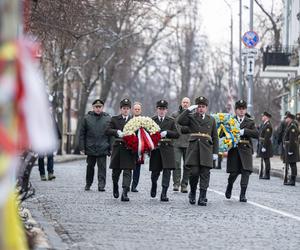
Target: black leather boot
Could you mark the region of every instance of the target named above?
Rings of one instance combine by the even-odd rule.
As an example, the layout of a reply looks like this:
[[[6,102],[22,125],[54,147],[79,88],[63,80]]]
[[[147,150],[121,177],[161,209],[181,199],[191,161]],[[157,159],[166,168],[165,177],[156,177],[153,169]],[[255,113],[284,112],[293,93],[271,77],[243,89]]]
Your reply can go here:
[[[121,201],[122,201],[126,202],[130,200],[129,199],[127,195],[128,191],[128,188],[123,188],[122,196],[121,197]]]
[[[163,186],[161,195],[160,200],[164,202],[168,202],[169,200],[169,198],[167,196],[167,192],[168,188],[166,187],[164,187]]]
[[[206,196],[206,194],[207,190],[201,189],[200,188],[200,193],[198,201],[198,205],[201,206],[206,206],[207,204],[206,200],[205,202]]]
[[[119,196],[119,194],[118,183],[113,183],[113,194],[114,198],[118,198]]]
[[[196,203],[196,187],[191,187],[191,190],[189,194],[189,203],[193,205]]]
[[[247,187],[241,187],[240,200],[240,202],[247,202],[246,195],[245,197]]]
[[[265,179],[269,180],[270,178],[270,170],[266,170],[266,174],[264,179]]]
[[[153,182],[152,180],[152,184],[151,191],[150,193],[152,198],[155,198],[156,197],[157,189],[157,182]]]
[[[291,176],[290,179],[286,185],[295,186],[296,178],[296,176]]]
[[[231,197],[233,185],[229,183],[228,183],[225,194],[225,197],[228,199],[232,198]]]

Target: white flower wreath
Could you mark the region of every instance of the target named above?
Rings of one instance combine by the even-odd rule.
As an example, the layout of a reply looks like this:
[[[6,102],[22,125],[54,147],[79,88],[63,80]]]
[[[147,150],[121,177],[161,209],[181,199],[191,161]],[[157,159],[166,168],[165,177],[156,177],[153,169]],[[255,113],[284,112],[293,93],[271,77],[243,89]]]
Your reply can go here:
[[[149,134],[151,135],[156,133],[160,131],[160,127],[149,117],[141,116],[137,116],[139,117],[135,117],[129,120],[124,127],[123,132],[124,132],[124,136],[127,136],[135,134],[136,131],[138,131],[138,129],[142,128],[146,129]]]

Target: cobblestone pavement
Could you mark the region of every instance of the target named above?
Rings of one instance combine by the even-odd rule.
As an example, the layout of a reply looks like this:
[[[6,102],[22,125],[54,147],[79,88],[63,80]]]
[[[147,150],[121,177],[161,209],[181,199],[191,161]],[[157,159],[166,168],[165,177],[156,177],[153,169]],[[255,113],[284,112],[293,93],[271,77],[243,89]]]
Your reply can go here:
[[[271,249],[300,249],[300,185],[293,187],[283,186],[281,179],[273,177],[270,181],[259,180],[256,174],[251,175],[249,187],[247,194],[248,203],[240,203],[236,199],[226,200],[224,196],[224,191],[226,187],[227,175],[224,170],[212,170],[210,188],[207,207],[193,206],[189,204],[187,195],[179,192],[173,192],[171,188],[168,193],[171,202],[165,203],[159,202],[160,188],[159,186],[157,199],[150,198],[150,176],[147,165],[142,167],[139,193],[129,193],[130,202],[126,203],[112,197],[111,173],[108,169],[106,192],[97,192],[97,182],[92,187],[92,191],[84,192],[86,161],[78,161],[55,165],[56,181],[40,182],[37,168],[33,169],[32,182],[36,189],[36,196],[25,203],[34,213],[40,213],[48,222],[48,226],[54,228],[56,233],[59,237],[49,237],[50,243],[54,249],[145,249]],[[234,187],[233,196],[239,196],[239,178]],[[63,244],[58,244],[57,238],[61,239]]]

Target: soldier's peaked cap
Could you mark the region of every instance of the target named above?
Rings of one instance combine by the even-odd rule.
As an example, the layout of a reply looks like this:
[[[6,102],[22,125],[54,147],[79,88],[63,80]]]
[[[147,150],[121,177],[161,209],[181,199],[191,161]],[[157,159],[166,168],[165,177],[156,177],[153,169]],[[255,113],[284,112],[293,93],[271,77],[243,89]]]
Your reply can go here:
[[[168,102],[165,100],[159,100],[158,102],[157,100],[156,107],[158,107],[168,108]]]
[[[262,115],[270,118],[273,116],[268,112],[266,111],[262,113]]]
[[[243,100],[238,100],[235,104],[235,109],[242,108],[247,108],[247,102]]]
[[[124,98],[126,99],[121,100],[120,104],[120,108],[125,107],[130,107],[131,109],[131,102],[128,98]]]
[[[95,99],[97,100],[93,101],[92,105],[94,106],[95,105],[104,105],[104,101],[100,99]]]
[[[294,120],[295,119],[295,115],[291,113],[287,113],[289,114],[286,114],[285,118],[289,118]]]
[[[203,105],[208,106],[209,101],[208,100],[208,99],[203,96],[200,96],[195,99],[195,104],[198,105],[202,104]]]

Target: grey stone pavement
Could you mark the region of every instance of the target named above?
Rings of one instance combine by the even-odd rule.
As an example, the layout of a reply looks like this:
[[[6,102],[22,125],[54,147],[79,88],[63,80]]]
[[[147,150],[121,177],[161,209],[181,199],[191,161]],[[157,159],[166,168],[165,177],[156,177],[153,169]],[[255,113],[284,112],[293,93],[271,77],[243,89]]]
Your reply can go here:
[[[196,249],[300,249],[300,183],[295,187],[283,186],[281,178],[273,177],[269,180],[259,180],[258,175],[252,173],[247,193],[248,203],[240,203],[237,199],[239,195],[239,177],[236,181],[233,192],[234,197],[230,200],[225,199],[224,194],[227,181],[224,161],[222,170],[211,170],[211,176],[210,189],[207,196],[209,201],[207,208],[188,204],[188,195],[178,192],[173,192],[171,187],[168,193],[171,202],[165,203],[159,202],[160,186],[158,190],[158,196],[153,199],[149,195],[151,183],[147,164],[142,166],[139,193],[129,193],[130,202],[126,203],[112,197],[111,172],[108,168],[106,192],[97,192],[97,181],[95,181],[90,192],[84,192],[86,164],[83,159],[71,162],[63,163],[57,163],[55,167],[56,181],[40,182],[37,166],[33,170],[31,182],[37,190],[34,198],[28,200],[25,204],[30,210],[45,232],[52,249]]]

